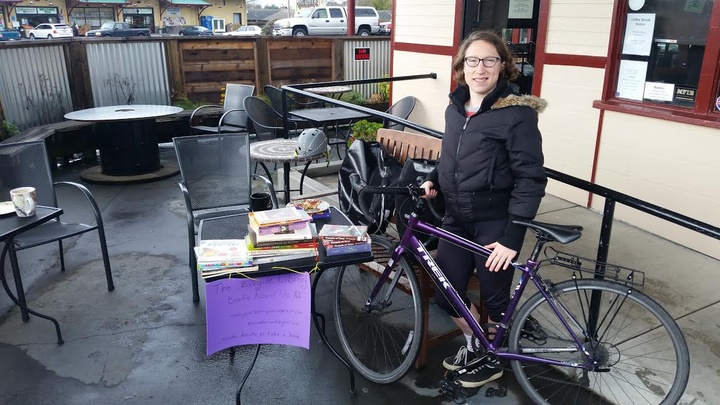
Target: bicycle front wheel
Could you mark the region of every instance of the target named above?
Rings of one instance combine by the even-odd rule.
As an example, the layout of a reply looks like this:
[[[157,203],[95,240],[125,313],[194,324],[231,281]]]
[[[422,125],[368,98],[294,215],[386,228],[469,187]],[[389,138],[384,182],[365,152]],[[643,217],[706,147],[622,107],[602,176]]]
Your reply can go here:
[[[403,257],[398,260],[391,279],[400,274],[400,278],[388,301],[382,302],[391,285],[389,279],[382,287],[375,301],[370,306],[366,306],[366,302],[378,281],[392,250],[392,245],[386,238],[372,236],[373,251],[376,261],[362,266],[345,266],[339,270],[336,282],[336,293],[334,303],[335,322],[341,344],[354,368],[369,380],[376,383],[385,384],[397,381],[404,376],[413,364],[419,351],[423,318],[419,283],[411,267]]]
[[[529,361],[511,361],[512,367],[518,381],[528,396],[540,404],[677,404],[688,382],[689,370],[689,353],[684,337],[672,317],[655,301],[643,294],[620,284],[602,280],[589,279],[566,281],[551,287],[550,294],[562,316],[583,345],[582,351],[540,292],[530,298],[517,313],[510,335],[509,351],[527,354],[542,359],[576,363],[576,367],[543,364]],[[577,367],[595,362],[594,370],[587,370]]]

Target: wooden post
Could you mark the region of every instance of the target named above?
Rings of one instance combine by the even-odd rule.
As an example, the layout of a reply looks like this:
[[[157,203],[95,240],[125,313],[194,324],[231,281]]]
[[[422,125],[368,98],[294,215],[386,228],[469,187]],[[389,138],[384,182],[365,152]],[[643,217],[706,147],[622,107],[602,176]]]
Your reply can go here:
[[[263,90],[266,84],[271,84],[269,54],[267,44],[268,38],[259,38],[255,40],[255,54],[256,86],[256,94],[260,94]]]
[[[89,108],[94,107],[92,88],[90,82],[90,78],[86,47],[89,42],[72,40],[65,48],[71,99],[74,110]]]
[[[168,72],[168,77],[171,96],[171,99],[181,95],[188,96],[187,91],[185,87],[185,83],[182,66],[182,54],[180,41],[176,39],[171,39],[166,41],[166,49]]]
[[[332,42],[332,80],[335,81],[344,80],[344,46],[345,40],[341,38],[335,38]]]

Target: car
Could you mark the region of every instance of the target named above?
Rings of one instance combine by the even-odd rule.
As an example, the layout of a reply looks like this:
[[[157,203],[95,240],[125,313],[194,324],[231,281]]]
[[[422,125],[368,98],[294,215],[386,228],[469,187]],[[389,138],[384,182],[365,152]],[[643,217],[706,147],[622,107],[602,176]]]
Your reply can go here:
[[[390,22],[381,22],[380,25],[380,30],[377,35],[391,35],[392,27],[392,23]]]
[[[44,38],[48,39],[59,38],[73,38],[73,32],[71,28],[67,25],[63,23],[42,23],[32,29],[28,33],[28,37],[32,40]]]
[[[21,38],[20,33],[16,30],[8,30],[4,27],[0,25],[0,41],[5,41],[20,40]]]
[[[201,26],[191,26],[181,30],[178,35],[185,36],[209,36],[213,35],[212,31],[205,27]]]
[[[262,35],[262,31],[260,27],[253,25],[246,26],[241,26],[236,30],[222,34],[224,36],[258,36]]]

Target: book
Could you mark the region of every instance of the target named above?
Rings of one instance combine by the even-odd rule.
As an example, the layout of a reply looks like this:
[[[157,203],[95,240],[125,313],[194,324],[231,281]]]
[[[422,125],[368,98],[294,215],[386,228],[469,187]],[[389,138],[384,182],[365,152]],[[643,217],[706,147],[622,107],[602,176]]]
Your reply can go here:
[[[205,271],[201,273],[201,277],[204,279],[237,273],[244,273],[257,271],[260,268],[256,265],[251,266],[239,267],[232,267],[220,269],[213,271]]]
[[[331,216],[331,211],[328,207],[326,210],[315,213],[310,214],[310,216],[314,219],[312,220],[321,219],[329,219]]]
[[[280,234],[300,229],[305,228],[312,217],[308,216],[308,220],[303,220],[286,224],[278,224],[272,225],[260,226],[251,219],[249,222],[249,227],[255,230],[259,235]]]
[[[294,260],[306,258],[314,258],[318,256],[317,248],[314,251],[310,251],[301,253],[293,254],[284,254],[272,256],[265,257],[261,257],[253,259],[253,264],[258,265],[281,262],[290,260]]]
[[[263,211],[257,211],[249,213],[249,217],[260,227],[270,225],[276,225],[287,224],[303,220],[309,215],[305,211],[299,210],[293,207],[285,207],[276,209]]]
[[[235,263],[245,263],[249,258],[246,239],[225,239],[221,240],[202,240],[198,246],[194,248],[198,264],[202,264]]]
[[[367,243],[339,246],[326,246],[325,248],[327,256],[333,256],[347,254],[354,254],[367,252],[371,252],[371,243],[368,241]]]
[[[314,239],[310,241],[301,242],[293,243],[281,244],[270,246],[263,246],[257,247],[253,245],[251,239],[246,237],[247,243],[248,251],[251,255],[260,254],[265,251],[270,251],[286,249],[296,249],[313,248],[317,248],[318,244]]]
[[[252,228],[249,229],[248,236],[250,239],[253,246],[257,247],[276,246],[274,245],[291,244],[312,241],[315,236],[313,232],[314,226],[307,226],[307,227],[283,233],[260,235]]]
[[[318,237],[324,240],[327,239],[331,240],[334,239],[356,240],[361,241],[367,240],[367,226],[363,225],[345,225],[327,224],[322,227],[318,235]]]

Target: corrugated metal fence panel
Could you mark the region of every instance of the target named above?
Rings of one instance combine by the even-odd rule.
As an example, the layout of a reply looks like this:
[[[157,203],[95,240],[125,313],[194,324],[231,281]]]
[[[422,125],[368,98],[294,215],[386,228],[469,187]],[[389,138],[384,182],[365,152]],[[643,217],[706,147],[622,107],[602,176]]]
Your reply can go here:
[[[379,78],[390,74],[390,40],[353,40],[344,41],[344,80],[354,80],[375,78]],[[378,92],[377,84],[365,84],[353,86],[355,90],[359,92],[367,99],[374,93]],[[354,60],[355,48],[370,48],[370,60],[358,61]]]
[[[0,95],[6,120],[14,124],[21,130],[34,126],[63,121],[65,112],[72,111],[72,102],[68,78],[67,66],[63,46],[35,46],[24,48],[0,49]]]
[[[94,107],[131,104],[145,104],[170,105],[170,97],[166,60],[166,53],[163,43],[148,41],[131,41],[119,43],[106,42],[94,44],[87,44],[87,53]]]

